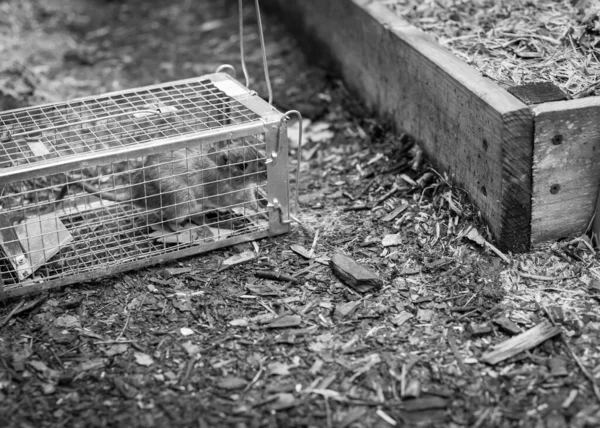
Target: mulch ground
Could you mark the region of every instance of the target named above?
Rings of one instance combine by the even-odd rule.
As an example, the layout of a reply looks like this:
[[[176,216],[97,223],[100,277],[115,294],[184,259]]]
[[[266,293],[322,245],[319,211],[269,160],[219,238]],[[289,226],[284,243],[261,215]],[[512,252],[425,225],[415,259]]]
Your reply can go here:
[[[550,82],[562,90],[567,96],[575,98],[598,95],[600,64],[598,49],[600,45],[600,3],[596,0],[571,0],[549,1],[544,0],[514,1],[468,0],[459,2],[452,0],[418,1],[411,0],[382,0],[385,5],[412,23],[435,37],[438,42],[487,77],[504,87],[540,82]]]
[[[391,133],[386,124],[371,116],[342,82],[302,54],[303,41],[290,38],[276,16],[265,16],[267,45],[277,108],[300,110],[306,118],[300,186],[300,222],[286,235],[259,241],[257,258],[219,271],[223,261],[254,246],[247,244],[28,297],[0,302],[0,426],[5,427],[379,427],[600,427],[600,395],[596,385],[600,360],[599,335],[600,265],[594,248],[586,236],[550,245],[527,254],[503,253],[492,247],[493,239],[465,195],[429,166],[411,136]],[[0,3],[0,106],[4,108],[94,94],[209,73],[224,62],[239,66],[236,1],[194,1],[8,0]],[[252,87],[264,96],[259,45],[251,2],[246,2],[246,39]],[[375,280],[352,287],[333,272],[330,259],[341,252],[368,270]],[[292,275],[294,282],[261,278],[258,270]]]

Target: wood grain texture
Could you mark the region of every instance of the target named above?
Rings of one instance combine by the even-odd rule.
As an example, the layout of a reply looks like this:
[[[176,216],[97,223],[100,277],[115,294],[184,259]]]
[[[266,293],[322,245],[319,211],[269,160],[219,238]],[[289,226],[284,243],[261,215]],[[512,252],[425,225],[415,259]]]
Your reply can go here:
[[[546,241],[566,237],[575,237],[584,233],[594,214],[600,179],[600,100],[597,96],[582,99],[548,103],[533,107],[535,130],[534,134],[533,181],[532,245],[536,245]]]
[[[282,0],[266,0],[267,6],[280,6],[280,15],[292,29],[301,33],[302,46],[309,46],[314,56],[314,45],[326,49],[347,84],[371,108],[394,124],[399,131],[406,131],[417,138],[433,163],[438,169],[449,174],[455,184],[466,190],[488,223],[501,248],[522,251],[529,249],[531,202],[532,117],[526,105],[455,57],[424,33],[396,16],[381,4],[362,0],[304,0],[297,2]]]

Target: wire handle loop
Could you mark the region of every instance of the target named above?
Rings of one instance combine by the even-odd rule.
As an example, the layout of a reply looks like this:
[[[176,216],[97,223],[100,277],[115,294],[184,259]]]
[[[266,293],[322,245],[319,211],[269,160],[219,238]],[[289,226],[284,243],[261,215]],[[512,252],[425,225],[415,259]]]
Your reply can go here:
[[[268,63],[265,44],[263,27],[261,18],[259,0],[255,0],[255,5],[259,36],[261,48],[264,75],[268,93],[268,104],[273,104],[273,93],[270,78],[268,67]],[[243,20],[243,0],[238,0],[239,10],[239,31],[241,64],[245,80],[245,86],[249,88],[249,77],[245,61],[244,42],[243,27],[244,29]]]
[[[235,69],[232,65],[228,64],[223,64],[216,68],[216,73],[219,73],[224,72],[229,74],[233,77],[235,78],[236,77],[236,73]]]

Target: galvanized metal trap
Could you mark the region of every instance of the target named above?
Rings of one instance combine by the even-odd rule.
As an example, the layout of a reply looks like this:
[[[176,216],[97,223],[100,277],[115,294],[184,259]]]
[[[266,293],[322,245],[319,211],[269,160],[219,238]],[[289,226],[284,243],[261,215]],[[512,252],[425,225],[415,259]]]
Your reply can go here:
[[[288,188],[286,116],[224,72],[207,76],[70,101],[4,112],[0,114],[0,299],[89,279],[284,232],[289,228],[289,192]]]

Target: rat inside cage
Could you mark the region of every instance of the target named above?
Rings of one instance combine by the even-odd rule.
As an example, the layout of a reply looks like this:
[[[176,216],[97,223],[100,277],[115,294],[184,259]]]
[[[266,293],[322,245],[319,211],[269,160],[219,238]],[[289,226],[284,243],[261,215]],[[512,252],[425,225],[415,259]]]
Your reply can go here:
[[[0,113],[0,276],[2,282],[1,298],[84,280],[287,231],[289,227],[286,116],[225,73],[216,73],[208,76],[65,102],[4,112]]]

